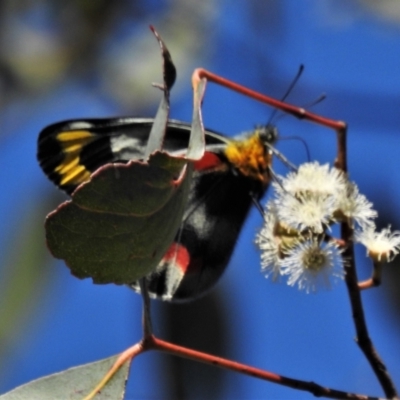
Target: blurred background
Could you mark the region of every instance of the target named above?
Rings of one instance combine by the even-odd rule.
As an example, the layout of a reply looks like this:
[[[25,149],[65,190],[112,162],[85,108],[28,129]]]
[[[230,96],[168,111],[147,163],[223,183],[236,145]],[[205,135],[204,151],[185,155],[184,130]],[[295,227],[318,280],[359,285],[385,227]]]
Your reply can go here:
[[[129,115],[153,117],[159,101],[159,92],[149,85],[162,79],[159,47],[147,26],[153,24],[167,43],[178,71],[178,80],[172,92],[171,117],[190,122],[192,110],[191,72],[198,65],[271,96],[282,98],[302,63],[306,69],[287,101],[305,107],[326,92],[327,99],[311,108],[313,112],[349,123],[349,173],[379,212],[378,226],[400,229],[400,3],[395,0],[275,0],[236,2],[220,0],[126,0],[117,2],[99,1],[2,0],[0,6],[0,181],[4,183],[0,196],[0,394],[32,379],[116,354],[137,341],[141,335],[141,298],[125,287],[93,285],[90,280],[81,281],[71,276],[64,264],[51,258],[45,246],[43,220],[66,197],[46,179],[36,162],[36,139],[43,126],[64,119]],[[384,395],[354,340],[355,333],[344,283],[309,296],[287,285],[266,280],[260,272],[259,255],[253,241],[262,219],[254,209],[244,228],[227,272],[214,290],[203,299],[186,305],[154,304],[154,330],[163,338],[299,379],[310,380],[332,388],[378,396]],[[126,399],[303,399],[312,395],[151,351],[133,361]],[[400,389],[400,266],[396,262],[385,268],[382,287],[362,293],[371,337]],[[231,136],[270,120],[272,109],[209,83],[204,104],[204,125]],[[336,153],[334,132],[278,113],[273,120],[282,136],[300,136],[307,142],[313,159],[331,163]],[[306,160],[305,148],[297,141],[283,140],[276,146],[295,164]],[[372,269],[361,248],[356,252],[359,277],[368,278]],[[286,170],[278,161],[274,168],[279,173]]]

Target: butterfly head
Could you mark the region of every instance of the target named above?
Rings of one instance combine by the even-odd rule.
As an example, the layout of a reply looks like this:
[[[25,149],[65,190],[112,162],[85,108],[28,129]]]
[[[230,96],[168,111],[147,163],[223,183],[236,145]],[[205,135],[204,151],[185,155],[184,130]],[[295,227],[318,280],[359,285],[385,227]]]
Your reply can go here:
[[[256,126],[255,133],[259,133],[258,134],[260,138],[263,142],[266,147],[270,147],[272,145],[277,141],[278,137],[278,132],[277,127],[271,124],[267,124],[267,125]]]

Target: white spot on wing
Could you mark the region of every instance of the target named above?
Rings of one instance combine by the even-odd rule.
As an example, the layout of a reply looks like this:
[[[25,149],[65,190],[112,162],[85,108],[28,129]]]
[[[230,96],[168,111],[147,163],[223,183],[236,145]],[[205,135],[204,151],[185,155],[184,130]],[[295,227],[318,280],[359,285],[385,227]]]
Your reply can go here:
[[[82,121],[78,121],[76,122],[72,122],[69,127],[72,130],[89,129],[93,127],[93,125],[87,122]]]
[[[144,155],[144,151],[143,140],[124,134],[113,137],[110,138],[111,145],[111,149],[113,153],[116,160],[127,161],[132,160],[142,159]]]

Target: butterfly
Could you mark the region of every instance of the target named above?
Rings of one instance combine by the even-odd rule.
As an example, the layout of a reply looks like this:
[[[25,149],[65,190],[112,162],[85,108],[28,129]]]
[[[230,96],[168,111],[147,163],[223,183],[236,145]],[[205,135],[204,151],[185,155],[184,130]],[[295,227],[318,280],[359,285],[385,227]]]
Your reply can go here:
[[[211,130],[205,130],[206,147],[204,156],[196,162],[188,199],[181,225],[174,241],[154,272],[147,277],[150,296],[169,301],[188,301],[203,295],[219,280],[229,262],[242,227],[253,203],[257,203],[265,193],[271,180],[272,146],[277,137],[277,128],[266,124],[232,139]],[[105,164],[143,159],[153,119],[128,117],[124,118],[73,120],[59,122],[44,128],[39,135],[37,157],[42,170],[53,183],[70,195],[82,183],[88,180],[93,172]],[[181,121],[169,120],[164,141],[163,150],[173,154],[183,153],[188,145],[191,126]],[[132,282],[131,287],[139,291],[139,282]]]

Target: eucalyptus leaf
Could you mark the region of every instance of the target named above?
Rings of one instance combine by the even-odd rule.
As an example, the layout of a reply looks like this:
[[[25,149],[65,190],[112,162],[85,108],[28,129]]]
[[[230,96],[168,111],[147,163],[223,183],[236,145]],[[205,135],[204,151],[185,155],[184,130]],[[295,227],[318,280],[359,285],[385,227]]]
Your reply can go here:
[[[49,249],[56,258],[63,259],[71,270],[72,274],[80,278],[92,277],[94,282],[102,284],[109,283],[128,284],[141,278],[154,270],[172,242],[181,223],[191,179],[191,164],[183,159],[172,157],[164,153],[157,153],[149,158],[149,163],[131,162],[126,165],[120,164],[108,165],[98,170],[89,181],[80,186],[74,193],[71,200],[64,203],[46,218],[46,236]]]
[[[93,390],[116,361],[119,355],[95,362],[76,367],[35,380],[18,387],[7,393],[0,396],[0,400],[81,400]],[[130,359],[120,368],[95,398],[97,400],[114,400],[123,399],[124,397],[130,364]]]

